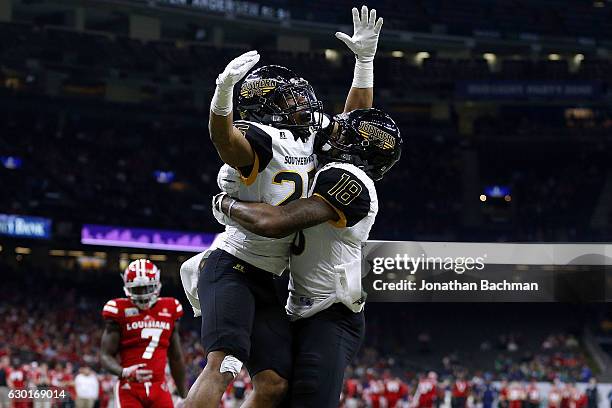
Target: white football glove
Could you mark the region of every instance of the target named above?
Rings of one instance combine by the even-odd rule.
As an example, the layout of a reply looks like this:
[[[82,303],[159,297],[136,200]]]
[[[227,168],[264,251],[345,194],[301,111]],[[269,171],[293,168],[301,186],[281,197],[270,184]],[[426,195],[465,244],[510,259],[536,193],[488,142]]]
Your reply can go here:
[[[250,69],[260,60],[260,56],[257,51],[253,50],[245,53],[234,59],[228,64],[223,72],[216,78],[216,85],[227,88],[232,87],[243,78]]]
[[[226,164],[224,164],[220,169],[217,176],[217,184],[221,191],[226,193],[232,197],[238,197],[240,189],[241,183],[239,171],[234,168]]]
[[[138,364],[123,368],[121,378],[123,379],[134,380],[138,382],[145,382],[151,380],[153,376],[153,371],[149,369],[144,369],[141,367],[146,367],[146,363]]]
[[[216,82],[217,86],[211,104],[211,111],[217,115],[222,116],[228,116],[232,111],[233,107],[232,102],[233,92],[233,88],[248,72],[259,60],[260,56],[257,51],[249,51],[232,60],[226,67],[224,71],[217,77]]]
[[[221,208],[221,204],[224,197],[229,195],[225,192],[221,192],[212,197],[212,209],[213,215],[218,222],[223,225],[227,225],[234,226],[238,224],[234,222],[225,214],[224,214]]]
[[[368,7],[363,5],[360,14],[357,8],[352,9],[354,32],[352,37],[342,32],[336,32],[335,36],[346,44],[349,49],[355,54],[358,61],[362,63],[372,62],[376,53],[379,36],[383,22],[383,18],[376,19],[376,9],[368,11]]]

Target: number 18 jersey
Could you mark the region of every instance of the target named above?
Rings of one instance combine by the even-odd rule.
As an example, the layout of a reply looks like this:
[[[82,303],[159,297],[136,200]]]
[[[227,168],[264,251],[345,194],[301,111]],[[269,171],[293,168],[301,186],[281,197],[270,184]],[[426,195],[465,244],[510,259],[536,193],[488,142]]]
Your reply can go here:
[[[304,141],[299,138],[295,138],[291,131],[248,121],[235,121],[234,126],[240,130],[249,142],[255,154],[254,165],[238,169],[243,177],[238,197],[242,201],[267,203],[273,205],[283,205],[291,201],[307,196],[310,175],[314,175],[316,163],[313,152],[314,136]],[[278,275],[282,274],[288,264],[293,235],[279,239],[265,238],[248,231],[239,225],[229,225],[215,242],[215,246],[256,267]]]
[[[306,229],[297,237],[290,263],[290,271],[289,296],[286,309],[292,320],[309,317],[337,302],[346,302],[338,296],[338,280],[341,275],[351,282],[352,293],[357,292],[357,298],[361,297],[361,245],[368,237],[378,211],[378,203],[374,182],[365,172],[352,164],[344,163],[331,163],[324,166],[316,173],[310,193],[328,203],[338,215],[338,221],[323,223]]]

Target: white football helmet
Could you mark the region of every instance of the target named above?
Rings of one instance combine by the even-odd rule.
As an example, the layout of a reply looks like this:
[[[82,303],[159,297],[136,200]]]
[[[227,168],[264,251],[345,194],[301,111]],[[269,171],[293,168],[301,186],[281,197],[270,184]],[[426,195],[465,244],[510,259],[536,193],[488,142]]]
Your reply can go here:
[[[159,296],[161,288],[160,275],[160,269],[153,263],[146,259],[137,259],[129,264],[122,275],[124,283],[124,292],[137,307],[141,309],[148,309],[155,304]]]

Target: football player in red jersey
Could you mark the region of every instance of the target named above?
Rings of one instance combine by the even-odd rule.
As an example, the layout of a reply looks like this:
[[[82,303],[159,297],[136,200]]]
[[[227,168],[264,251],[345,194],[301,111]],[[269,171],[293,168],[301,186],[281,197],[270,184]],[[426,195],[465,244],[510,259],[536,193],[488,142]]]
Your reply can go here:
[[[562,400],[562,391],[563,385],[557,377],[554,381],[552,386],[549,391],[548,398],[548,408],[560,408]]]
[[[167,360],[180,397],[185,399],[187,392],[185,377],[185,368],[178,330],[178,320],[183,314],[182,306],[175,298],[159,297],[161,287],[160,278],[160,269],[147,259],[139,259],[130,263],[123,274],[124,288],[127,297],[110,300],[105,304],[102,314],[106,322],[101,344],[101,360],[103,368],[119,377],[115,390],[116,406],[120,408],[173,408],[173,401],[165,380],[165,369]]]
[[[26,364],[20,366],[16,365],[14,369],[9,372],[8,382],[9,388],[14,390],[21,391],[27,389],[27,374],[28,370]],[[16,398],[11,401],[13,401],[12,408],[28,408],[30,405],[30,401],[26,398],[22,398],[21,394],[16,394]]]
[[[522,408],[525,400],[526,396],[525,390],[522,384],[517,381],[513,381],[510,385],[508,389],[508,398],[509,408]]]
[[[409,393],[409,389],[407,385],[403,382],[396,376],[392,376],[390,372],[386,371],[383,376],[384,386],[384,394],[387,408],[397,408],[401,399]]]
[[[462,373],[460,373],[454,383],[452,387],[451,396],[451,406],[454,408],[465,408],[467,404],[467,400],[470,394],[470,386],[469,382],[465,380],[465,375]]]
[[[428,373],[427,377],[421,375],[418,383],[416,388],[416,392],[414,396],[414,406],[420,408],[432,408],[436,401],[437,395],[439,390],[437,378],[437,374],[433,371]]]

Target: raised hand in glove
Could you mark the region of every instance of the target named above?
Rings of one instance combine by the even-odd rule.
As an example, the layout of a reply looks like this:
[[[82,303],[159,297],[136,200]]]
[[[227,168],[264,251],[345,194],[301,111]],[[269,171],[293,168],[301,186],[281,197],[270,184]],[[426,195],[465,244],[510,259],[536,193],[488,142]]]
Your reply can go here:
[[[360,13],[356,7],[352,9],[354,32],[352,37],[342,32],[336,32],[335,36],[346,44],[349,49],[355,54],[358,61],[363,63],[372,62],[376,53],[379,36],[383,22],[383,18],[376,18],[376,9],[369,11],[367,6],[363,5]]]
[[[232,102],[232,92],[233,88],[249,71],[260,59],[258,52],[253,50],[243,54],[233,60],[228,64],[223,72],[216,78],[216,88],[211,105],[211,111],[217,115],[226,116],[232,112],[233,107]]]

